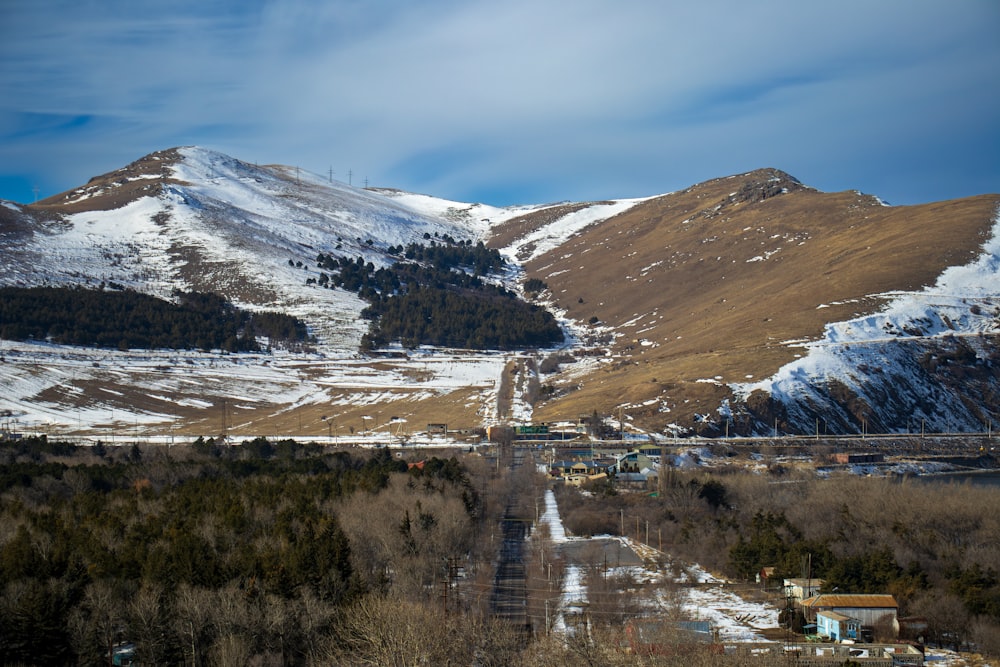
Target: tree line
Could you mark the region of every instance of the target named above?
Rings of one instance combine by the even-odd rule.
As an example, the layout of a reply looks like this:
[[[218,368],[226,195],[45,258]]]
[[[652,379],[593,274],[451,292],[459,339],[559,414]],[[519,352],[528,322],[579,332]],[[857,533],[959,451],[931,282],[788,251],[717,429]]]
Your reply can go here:
[[[236,447],[201,438],[190,446],[166,448],[53,446],[43,437],[0,445],[0,462],[5,473],[0,491],[0,664],[108,664],[115,646],[132,643],[138,664],[341,664],[357,646],[356,609],[380,608],[398,617],[400,607],[431,619],[449,562],[489,563],[493,558],[480,552],[484,522],[492,520],[476,474],[454,458],[430,458],[413,467],[382,449],[369,455],[327,451],[315,445],[258,438]],[[470,635],[459,639],[464,646],[483,642]],[[481,617],[467,632],[490,622]],[[379,600],[395,600],[382,608]]]
[[[69,345],[127,349],[220,349],[232,352],[261,351],[258,338],[267,338],[274,344],[291,344],[307,341],[309,336],[305,323],[293,316],[274,312],[250,312],[238,308],[220,296],[211,293],[174,291],[175,303],[128,289],[92,289],[80,287],[2,287],[0,291],[0,337],[11,340],[40,340]]]
[[[389,248],[389,255],[405,258],[390,266],[377,268],[359,256],[355,259],[318,254],[316,261],[321,272],[314,282],[323,287],[344,289],[355,292],[369,303],[361,315],[370,321],[369,330],[362,340],[362,349],[368,352],[396,341],[408,348],[427,345],[473,349],[512,349],[549,346],[563,341],[563,334],[553,315],[543,308],[523,301],[514,293],[487,278],[503,268],[505,263],[498,251],[486,248],[483,243],[463,242],[440,244],[433,241],[428,245],[413,244]]]

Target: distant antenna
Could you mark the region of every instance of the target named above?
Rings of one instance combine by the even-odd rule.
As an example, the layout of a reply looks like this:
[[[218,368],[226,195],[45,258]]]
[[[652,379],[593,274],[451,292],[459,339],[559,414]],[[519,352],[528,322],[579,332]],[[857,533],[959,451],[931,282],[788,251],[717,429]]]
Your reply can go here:
[[[353,170],[349,170],[348,172],[349,180],[349,185],[352,185],[352,182]]]
[[[296,166],[296,182],[298,185],[299,181],[299,176],[300,170],[298,166]]]
[[[334,172],[332,165],[329,169],[329,182],[332,183],[332,180]]]
[[[34,196],[34,202],[37,203],[40,190],[40,188],[36,185],[34,185],[32,189]]]

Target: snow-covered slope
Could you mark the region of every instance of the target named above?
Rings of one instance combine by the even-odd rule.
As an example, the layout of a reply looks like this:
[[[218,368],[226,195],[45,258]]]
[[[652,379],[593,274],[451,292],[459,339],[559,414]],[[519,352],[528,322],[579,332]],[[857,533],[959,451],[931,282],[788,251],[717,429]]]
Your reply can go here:
[[[309,269],[320,252],[350,257],[361,256],[379,266],[386,262],[383,252],[388,246],[420,241],[425,234],[474,239],[475,230],[458,221],[421,213],[396,200],[287,167],[259,167],[204,148],[188,147],[149,156],[125,168],[122,175],[110,174],[59,198],[45,210],[53,219],[27,238],[10,243],[0,260],[4,284],[39,285],[115,283],[168,298],[174,289],[214,291],[245,307],[281,309],[304,318],[325,341],[356,347],[361,331],[356,318],[364,304],[352,295],[336,291],[304,288],[307,277],[319,275]],[[117,208],[87,206],[137,181],[158,186],[137,192]]]
[[[819,417],[831,432],[918,430],[928,422],[937,430],[956,432],[984,430],[1000,408],[1000,371],[995,336],[1000,335],[1000,212],[981,255],[968,265],[948,268],[933,286],[919,291],[871,295],[887,304],[877,313],[827,325],[822,340],[805,344],[806,354],[763,381],[732,385],[738,398],[744,399],[757,389],[768,393],[785,407],[788,425],[798,432],[809,432]],[[954,384],[948,382],[948,370],[954,361],[959,374]],[[969,394],[979,394],[985,401],[970,402]],[[772,425],[760,425],[765,433]]]
[[[359,189],[287,166],[259,166],[195,146],[156,152],[74,190],[27,208],[7,201],[0,212],[0,285],[115,285],[170,298],[175,289],[218,292],[242,307],[279,310],[304,318],[318,342],[309,350],[277,352],[272,356],[204,354],[195,352],[83,350],[39,343],[0,342],[0,382],[5,388],[0,400],[5,427],[66,432],[113,432],[130,426],[138,431],[215,433],[232,426],[251,433],[333,433],[335,423],[342,436],[372,431],[385,435],[408,421],[437,421],[472,427],[498,419],[496,394],[510,355],[427,350],[375,360],[358,357],[358,343],[367,326],[359,314],[366,304],[353,293],[306,284],[319,275],[314,266],[318,253],[358,258],[381,265],[389,261],[386,248],[446,236],[461,240],[487,240],[492,226],[537,207],[496,208],[407,193]],[[519,393],[507,399],[521,417],[530,420],[531,406]],[[520,275],[513,266],[509,280]]]

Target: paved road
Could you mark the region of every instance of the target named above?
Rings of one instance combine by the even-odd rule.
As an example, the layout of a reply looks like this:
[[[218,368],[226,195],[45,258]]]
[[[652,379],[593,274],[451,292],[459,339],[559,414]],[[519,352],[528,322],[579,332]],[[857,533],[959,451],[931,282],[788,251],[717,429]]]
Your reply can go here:
[[[609,537],[596,537],[588,539],[580,539],[559,543],[557,547],[565,558],[568,563],[581,565],[606,564],[608,568],[631,566],[639,566],[644,565],[640,557],[630,548],[621,543],[620,539]]]

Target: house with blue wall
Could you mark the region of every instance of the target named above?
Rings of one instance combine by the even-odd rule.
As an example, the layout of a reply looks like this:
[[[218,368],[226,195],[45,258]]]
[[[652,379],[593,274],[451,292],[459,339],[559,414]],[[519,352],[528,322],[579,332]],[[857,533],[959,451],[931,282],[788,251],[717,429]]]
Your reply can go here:
[[[816,612],[816,633],[822,637],[828,637],[833,641],[851,640],[855,641],[859,640],[862,622],[858,619],[834,611],[825,610]]]

